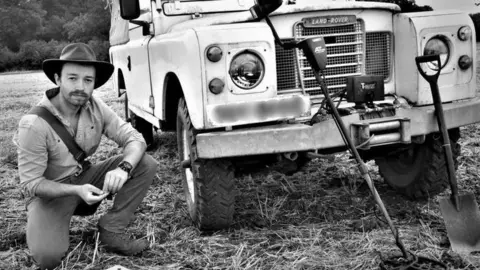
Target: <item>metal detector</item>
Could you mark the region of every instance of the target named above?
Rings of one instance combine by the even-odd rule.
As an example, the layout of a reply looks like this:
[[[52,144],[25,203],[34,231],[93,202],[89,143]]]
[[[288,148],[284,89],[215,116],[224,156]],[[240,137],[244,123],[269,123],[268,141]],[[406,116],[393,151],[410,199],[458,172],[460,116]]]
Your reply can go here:
[[[357,163],[360,173],[367,184],[371,192],[376,203],[379,207],[388,224],[393,235],[397,246],[400,250],[403,256],[390,258],[384,261],[379,265],[383,269],[447,269],[446,264],[426,258],[417,256],[406,250],[399,233],[392,221],[370,177],[368,170],[351,138],[342,118],[329,94],[328,87],[325,82],[325,77],[324,73],[327,67],[327,48],[323,37],[319,36],[304,39],[300,41],[282,42],[268,16],[272,12],[282,5],[282,0],[256,0],[256,5],[251,8],[252,15],[256,18],[260,19],[264,18],[271,29],[275,39],[276,43],[285,49],[292,49],[296,48],[302,50],[307,60],[311,66],[315,77],[321,88],[334,120],[344,141]]]

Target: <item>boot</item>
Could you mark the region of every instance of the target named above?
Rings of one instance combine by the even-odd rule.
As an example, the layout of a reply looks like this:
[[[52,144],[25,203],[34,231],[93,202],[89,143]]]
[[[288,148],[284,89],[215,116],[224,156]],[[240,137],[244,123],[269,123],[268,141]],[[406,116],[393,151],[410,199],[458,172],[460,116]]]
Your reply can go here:
[[[129,237],[126,233],[117,233],[106,230],[99,226],[98,228],[100,234],[99,239],[101,243],[106,245],[106,249],[120,254],[130,256],[135,255],[141,252],[149,247],[149,243],[147,239],[133,239]]]

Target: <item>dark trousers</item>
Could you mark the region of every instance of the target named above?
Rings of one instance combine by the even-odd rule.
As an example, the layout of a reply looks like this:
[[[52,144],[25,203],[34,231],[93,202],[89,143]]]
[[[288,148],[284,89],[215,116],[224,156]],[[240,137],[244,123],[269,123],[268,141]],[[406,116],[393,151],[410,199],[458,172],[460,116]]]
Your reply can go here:
[[[94,213],[99,204],[88,207],[79,196],[67,196],[53,199],[48,199],[36,197],[27,205],[27,222],[26,235],[28,247],[33,258],[41,269],[52,269],[60,264],[69,247],[69,227],[71,219],[74,214],[88,215]],[[98,223],[102,228],[114,232],[123,232],[134,217],[134,212],[145,196],[153,180],[158,163],[150,156],[145,154],[142,159],[132,173],[132,177],[127,181],[115,196],[112,208],[100,218]],[[88,183],[102,189],[105,175],[110,170],[115,169],[123,157],[116,156],[99,163],[92,165],[77,177],[73,176],[63,183],[80,185]]]

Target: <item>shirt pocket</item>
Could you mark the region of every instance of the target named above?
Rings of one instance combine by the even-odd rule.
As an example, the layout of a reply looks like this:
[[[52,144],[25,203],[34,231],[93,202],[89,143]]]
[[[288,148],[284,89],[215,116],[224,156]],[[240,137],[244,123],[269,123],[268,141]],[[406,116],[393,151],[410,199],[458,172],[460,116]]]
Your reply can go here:
[[[68,148],[60,137],[55,133],[50,135],[52,135],[53,136],[48,136],[47,140],[47,144],[48,156],[50,162],[53,161],[62,161],[66,162],[66,160],[69,156],[69,152],[70,153]]]
[[[84,131],[85,136],[84,141],[86,147],[85,148],[87,149],[83,149],[90,155],[94,153],[100,143],[102,137],[102,133],[100,129],[94,125],[90,125],[85,128],[85,133]]]

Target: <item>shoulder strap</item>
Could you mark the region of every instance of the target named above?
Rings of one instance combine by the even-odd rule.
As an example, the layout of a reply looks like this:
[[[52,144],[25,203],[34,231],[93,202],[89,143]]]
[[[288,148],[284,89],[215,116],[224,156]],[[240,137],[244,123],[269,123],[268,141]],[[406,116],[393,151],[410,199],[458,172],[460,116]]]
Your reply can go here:
[[[86,153],[81,149],[67,130],[57,117],[54,116],[49,110],[44,107],[40,106],[35,106],[26,114],[33,114],[37,115],[45,120],[54,130],[62,140],[65,144],[74,157],[77,162],[82,163],[86,157]]]

